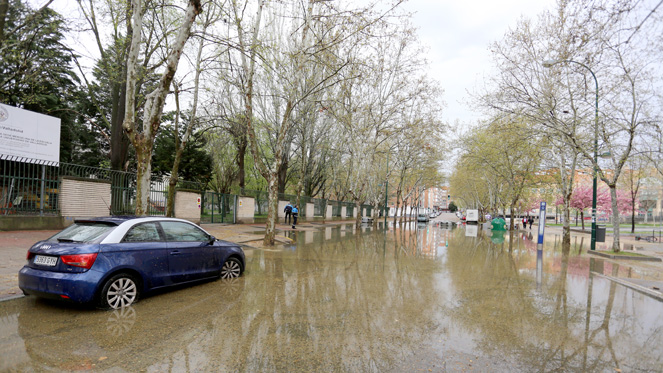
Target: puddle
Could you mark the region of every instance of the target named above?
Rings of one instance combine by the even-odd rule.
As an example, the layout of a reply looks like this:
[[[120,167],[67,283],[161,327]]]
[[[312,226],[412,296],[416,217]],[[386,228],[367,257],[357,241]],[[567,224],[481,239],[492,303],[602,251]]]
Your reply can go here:
[[[0,303],[0,370],[19,371],[45,370],[210,371],[409,371],[414,367],[439,371],[461,367],[483,371],[551,370],[564,371],[663,371],[660,349],[663,344],[663,303],[589,273],[593,271],[625,277],[638,275],[632,269],[580,256],[590,242],[573,242],[569,252],[563,253],[559,237],[547,237],[542,251],[537,251],[536,237],[527,232],[494,236],[479,228],[474,236],[466,236],[465,228],[445,229],[431,225],[406,224],[384,230],[346,225],[286,233],[295,242],[279,250],[254,250],[247,257],[246,274],[233,282],[214,281],[164,292],[143,299],[127,312],[96,311],[49,302],[30,297]]]

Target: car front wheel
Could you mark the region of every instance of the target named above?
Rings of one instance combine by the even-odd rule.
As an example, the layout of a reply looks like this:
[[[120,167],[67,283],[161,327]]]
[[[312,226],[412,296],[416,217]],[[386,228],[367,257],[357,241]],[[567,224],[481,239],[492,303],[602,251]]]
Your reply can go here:
[[[221,270],[221,278],[225,279],[232,278],[236,278],[240,276],[242,271],[241,263],[237,258],[232,257],[227,259],[223,266]]]
[[[126,273],[122,273],[113,276],[105,283],[100,295],[99,302],[101,307],[104,308],[118,309],[132,305],[137,301],[139,296],[138,281],[132,276]]]

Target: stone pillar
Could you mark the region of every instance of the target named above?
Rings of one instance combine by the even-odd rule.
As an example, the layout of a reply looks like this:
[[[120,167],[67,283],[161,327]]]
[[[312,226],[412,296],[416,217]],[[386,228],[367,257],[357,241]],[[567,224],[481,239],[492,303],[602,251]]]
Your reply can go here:
[[[331,220],[332,218],[332,205],[326,205],[325,217],[327,220]]]
[[[237,215],[237,222],[246,224],[247,223],[254,223],[255,209],[255,198],[242,196],[238,198]]]
[[[279,201],[278,204],[278,217],[280,218],[284,218],[285,216],[285,211],[284,213],[285,206],[290,202],[288,201]]]
[[[305,231],[304,235],[305,239],[304,239],[306,244],[312,243],[313,242],[314,232],[312,231]]]
[[[312,221],[313,220],[315,208],[313,203],[306,203],[306,220]]]
[[[356,219],[357,217],[358,212],[358,208],[355,206],[353,210],[353,218]]]
[[[201,209],[200,205],[201,197],[200,193],[185,191],[176,191],[175,198],[175,209],[174,213],[175,217],[188,220],[199,225],[201,218]]]
[[[107,216],[110,214],[111,192],[111,184],[109,181],[68,177],[62,177],[60,191],[58,198],[62,217],[83,218],[103,216]],[[49,203],[54,203],[50,200]]]
[[[347,217],[347,208],[345,205],[341,207],[341,219],[346,219]]]

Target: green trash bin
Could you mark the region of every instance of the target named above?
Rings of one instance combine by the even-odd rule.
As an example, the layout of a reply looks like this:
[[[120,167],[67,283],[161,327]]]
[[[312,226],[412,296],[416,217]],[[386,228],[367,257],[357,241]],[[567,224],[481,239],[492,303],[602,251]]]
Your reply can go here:
[[[596,230],[596,242],[605,242],[606,236],[606,226],[597,225]]]

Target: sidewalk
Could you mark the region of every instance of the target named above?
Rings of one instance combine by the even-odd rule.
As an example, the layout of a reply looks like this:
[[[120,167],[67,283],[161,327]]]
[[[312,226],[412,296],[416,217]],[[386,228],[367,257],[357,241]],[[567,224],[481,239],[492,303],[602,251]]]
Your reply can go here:
[[[606,274],[598,274],[604,277],[640,292],[648,294],[659,300],[663,300],[663,262],[643,261],[639,261],[624,259],[607,259],[596,256],[595,258],[610,262],[617,263],[622,267],[627,267],[633,270],[629,272],[628,277],[621,277],[617,278]],[[649,242],[642,240],[635,240],[635,234],[627,233],[620,230],[620,242],[623,252],[632,252],[658,258],[663,258],[663,242]],[[572,250],[574,245],[582,245],[583,255],[587,255],[591,242],[591,227],[585,231],[571,227],[571,240]],[[607,250],[611,250],[613,242],[613,237],[610,231],[606,233],[606,242],[596,242],[596,251]],[[562,227],[546,227],[545,232],[545,236],[554,235],[559,235],[560,241],[562,234]],[[532,231],[535,235],[538,230],[538,226],[533,226]]]
[[[628,251],[632,250],[640,254],[663,257],[663,242],[648,242],[644,240],[636,240],[635,235],[643,236],[643,232],[637,232],[633,234],[629,231],[620,230],[620,242],[623,250]],[[589,247],[591,240],[591,227],[587,227],[584,232],[582,229],[571,226],[571,243],[574,244],[574,237],[584,238],[583,250]],[[613,242],[613,238],[612,231],[606,231],[606,242],[597,242],[596,245],[597,250],[607,250],[611,249]],[[561,238],[562,231],[562,227],[547,227],[545,229],[546,234],[559,234]],[[534,225],[532,229],[533,233],[538,232],[538,226]]]
[[[41,230],[39,231],[0,231],[0,301],[22,296],[22,292],[18,287],[18,272],[24,266],[28,249],[36,242],[46,239],[60,231],[58,230]],[[265,225],[266,224],[205,224],[201,227],[219,239],[228,241],[251,247],[262,247]],[[351,224],[355,221],[346,220],[344,221],[314,222],[298,224],[296,231],[316,230],[320,227],[339,224]],[[276,224],[276,238],[277,244],[287,244],[293,241],[284,235],[285,232],[294,231],[290,225]]]

